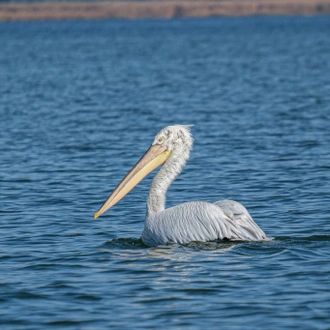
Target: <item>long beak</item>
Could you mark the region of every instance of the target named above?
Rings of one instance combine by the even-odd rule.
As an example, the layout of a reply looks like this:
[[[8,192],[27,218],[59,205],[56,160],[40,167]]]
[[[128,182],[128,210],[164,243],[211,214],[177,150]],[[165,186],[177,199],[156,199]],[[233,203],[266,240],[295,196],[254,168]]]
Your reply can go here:
[[[169,157],[172,151],[167,150],[167,147],[155,145],[152,145],[142,157],[128,173],[122,180],[101,207],[94,215],[95,219],[103,213],[113,206],[118,202],[136,186],[143,178],[160,165],[164,164]]]

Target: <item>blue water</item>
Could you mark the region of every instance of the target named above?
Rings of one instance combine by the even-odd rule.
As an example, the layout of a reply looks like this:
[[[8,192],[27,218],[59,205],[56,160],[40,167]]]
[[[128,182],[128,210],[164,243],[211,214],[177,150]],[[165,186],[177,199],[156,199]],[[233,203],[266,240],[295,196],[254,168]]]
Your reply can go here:
[[[192,20],[17,22],[0,24],[0,192],[0,329],[174,329],[329,329],[330,319],[330,148],[330,17],[280,18],[261,17]],[[175,123],[192,124],[195,143],[191,158],[183,172],[172,185],[168,194],[167,207],[190,200],[214,201],[229,198],[243,203],[266,234],[275,239],[265,243],[197,243],[148,248],[140,240],[144,222],[146,197],[152,174],[118,204],[97,220],[92,216],[119,181],[149,146],[155,134],[164,126]]]

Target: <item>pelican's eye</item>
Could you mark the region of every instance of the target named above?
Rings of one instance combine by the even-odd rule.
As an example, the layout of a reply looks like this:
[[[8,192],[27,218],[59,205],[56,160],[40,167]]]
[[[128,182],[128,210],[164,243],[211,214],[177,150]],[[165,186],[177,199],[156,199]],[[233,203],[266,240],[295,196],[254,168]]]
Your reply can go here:
[[[164,137],[162,136],[158,138],[157,143],[158,144],[162,144],[164,141]]]

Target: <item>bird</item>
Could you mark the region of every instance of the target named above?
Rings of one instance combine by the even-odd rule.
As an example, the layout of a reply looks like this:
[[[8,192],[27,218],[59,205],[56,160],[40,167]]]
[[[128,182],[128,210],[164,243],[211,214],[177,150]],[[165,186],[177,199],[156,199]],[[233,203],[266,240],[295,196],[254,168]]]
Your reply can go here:
[[[158,167],[163,165],[153,179],[148,194],[146,216],[144,227],[141,238],[144,244],[151,247],[161,246],[173,243],[182,244],[187,244],[194,241],[203,242],[227,240],[232,241],[268,241],[267,237],[263,231],[255,222],[244,206],[238,202],[231,200],[220,200],[212,203],[201,201],[187,202],[165,209],[166,193],[170,185],[181,172],[189,158],[193,145],[193,138],[191,132],[191,125],[173,125],[166,127],[159,131],[150,147],[140,159],[132,168],[113,191],[100,208],[94,215],[95,219],[116,204],[127,194],[147,175]]]

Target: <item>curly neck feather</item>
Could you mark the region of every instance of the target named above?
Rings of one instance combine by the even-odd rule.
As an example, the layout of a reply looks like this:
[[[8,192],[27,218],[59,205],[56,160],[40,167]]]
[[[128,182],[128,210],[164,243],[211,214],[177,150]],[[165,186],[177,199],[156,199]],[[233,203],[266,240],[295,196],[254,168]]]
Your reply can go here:
[[[163,211],[165,208],[166,197],[166,193],[170,185],[181,172],[185,164],[189,157],[192,146],[191,144],[185,144],[178,150],[173,150],[172,154],[154,178],[150,187],[147,202],[147,217],[149,217],[156,213]]]

